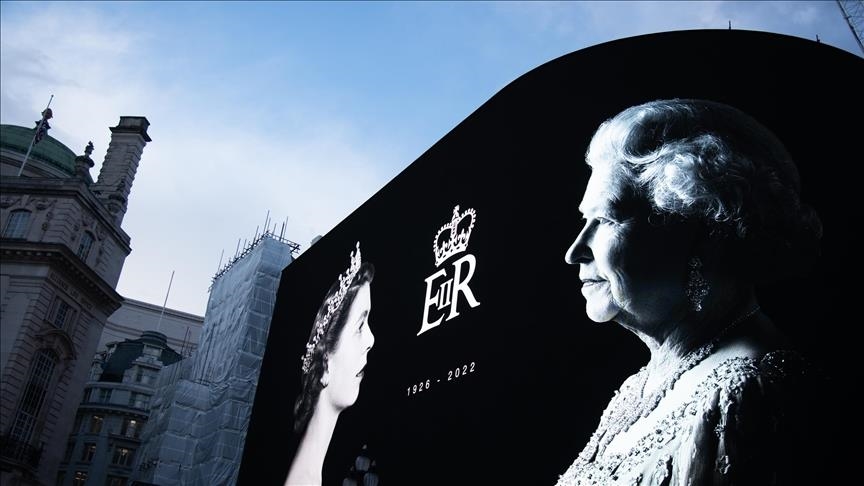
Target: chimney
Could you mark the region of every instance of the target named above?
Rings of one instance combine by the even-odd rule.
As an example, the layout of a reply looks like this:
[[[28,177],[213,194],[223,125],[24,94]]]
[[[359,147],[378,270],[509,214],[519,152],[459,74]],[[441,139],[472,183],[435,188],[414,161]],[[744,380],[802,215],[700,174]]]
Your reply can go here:
[[[110,128],[112,135],[97,182],[91,187],[109,211],[113,215],[118,226],[121,224],[127,208],[128,199],[144,146],[151,140],[147,133],[149,122],[144,116],[121,116],[118,126]]]

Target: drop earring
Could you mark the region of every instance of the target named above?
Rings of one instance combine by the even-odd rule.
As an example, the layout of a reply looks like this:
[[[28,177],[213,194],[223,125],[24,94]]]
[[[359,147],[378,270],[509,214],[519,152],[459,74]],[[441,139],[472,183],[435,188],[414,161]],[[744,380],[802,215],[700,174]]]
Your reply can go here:
[[[705,298],[708,294],[710,290],[710,285],[704,278],[702,274],[702,262],[698,257],[694,257],[688,262],[690,267],[686,291],[686,294],[690,301],[693,310],[699,313],[703,309],[702,304]]]
[[[326,370],[320,378],[319,381],[322,387],[322,389],[327,387],[329,384],[329,374]]]

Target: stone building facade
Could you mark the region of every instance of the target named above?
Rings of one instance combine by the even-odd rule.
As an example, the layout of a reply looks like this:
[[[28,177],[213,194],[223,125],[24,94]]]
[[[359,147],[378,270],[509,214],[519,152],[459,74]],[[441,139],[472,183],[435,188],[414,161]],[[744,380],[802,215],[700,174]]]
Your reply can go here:
[[[149,418],[150,403],[158,376],[163,367],[172,364],[189,355],[196,349],[203,324],[203,317],[126,298],[121,307],[107,319],[92,365],[91,371],[57,475],[56,486],[68,486],[88,484],[119,486],[127,486],[136,455],[141,446],[141,430]]]
[[[89,380],[86,385],[84,392],[57,476],[56,486],[82,486],[87,485],[128,486],[136,455],[141,447],[141,432],[149,417],[150,404],[159,374],[163,367],[179,361],[184,357],[168,345],[166,335],[153,331],[144,331],[139,338],[110,343],[105,351],[97,354],[93,361]]]
[[[35,130],[11,125],[0,125],[0,277],[0,453],[0,485],[53,485],[88,375],[107,318],[120,307],[122,298],[115,290],[125,260],[131,250],[129,236],[121,227],[134,177],[148,136],[147,118],[123,116],[117,126],[111,127],[112,137],[98,180],[94,183],[90,175],[92,145],[79,157],[53,137],[45,136],[33,149],[21,176],[17,175]]]

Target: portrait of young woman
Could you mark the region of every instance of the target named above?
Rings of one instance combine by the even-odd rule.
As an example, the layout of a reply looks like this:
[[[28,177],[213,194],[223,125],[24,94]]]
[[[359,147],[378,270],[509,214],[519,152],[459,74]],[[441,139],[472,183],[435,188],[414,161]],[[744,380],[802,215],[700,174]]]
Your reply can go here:
[[[296,400],[294,414],[294,430],[301,438],[284,485],[322,485],[322,472],[325,458],[340,414],[357,401],[367,361],[367,355],[374,345],[375,337],[370,327],[371,299],[371,284],[374,274],[374,267],[371,263],[362,262],[359,243],[351,255],[349,267],[329,289],[317,313],[302,362],[301,371],[302,390]]]
[[[598,323],[614,322],[633,333],[651,351],[648,363],[624,381],[609,403],[584,449],[558,481],[558,486],[592,484],[786,484],[806,474],[814,445],[808,436],[810,399],[819,382],[818,374],[784,337],[781,326],[762,310],[754,287],[804,269],[817,254],[823,227],[816,212],[800,199],[800,180],[795,164],[781,141],[760,122],[732,106],[701,99],[667,99],[630,107],[599,126],[584,157],[592,172],[579,206],[585,224],[564,256],[567,263],[577,267],[587,317]]]

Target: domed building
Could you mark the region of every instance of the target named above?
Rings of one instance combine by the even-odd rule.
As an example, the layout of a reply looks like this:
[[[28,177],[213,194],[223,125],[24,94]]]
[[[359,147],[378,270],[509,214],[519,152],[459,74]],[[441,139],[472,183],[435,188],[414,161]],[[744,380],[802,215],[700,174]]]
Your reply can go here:
[[[123,116],[116,127],[111,127],[112,137],[97,181],[90,176],[92,144],[80,156],[47,134],[32,148],[22,171],[21,167],[36,130],[12,125],[0,125],[0,389],[0,482],[4,485],[54,485],[60,463],[106,320],[124,301],[115,289],[125,260],[131,251],[129,235],[121,228],[130,192],[144,147],[151,140],[147,133],[149,123],[145,117]]]
[[[40,142],[34,145],[30,153],[24,175],[28,177],[67,178],[75,175],[75,153],[59,141],[50,136],[45,136]],[[0,145],[4,152],[9,151],[10,155],[17,154],[25,155],[34,134],[34,129],[11,125],[0,125]],[[16,162],[2,163],[0,175],[4,177],[17,175],[21,160]],[[89,183],[93,182],[87,170],[87,176]]]

